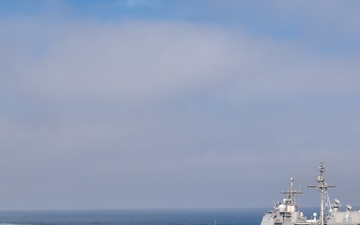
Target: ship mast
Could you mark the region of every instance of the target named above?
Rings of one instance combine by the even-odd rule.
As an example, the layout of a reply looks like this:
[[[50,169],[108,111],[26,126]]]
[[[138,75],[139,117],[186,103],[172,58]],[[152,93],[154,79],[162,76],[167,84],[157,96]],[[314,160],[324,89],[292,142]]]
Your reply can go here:
[[[300,191],[296,191],[294,187],[294,178],[291,177],[290,180],[290,190],[282,192],[280,193],[283,194],[288,195],[292,198],[289,200],[291,200],[290,204],[296,206],[295,197],[295,196],[304,193]]]
[[[320,225],[324,225],[325,220],[324,218],[324,214],[325,208],[328,209],[330,208],[330,202],[328,194],[328,189],[330,188],[334,188],[337,186],[333,185],[328,185],[325,181],[323,174],[325,172],[325,168],[322,162],[320,164],[319,170],[320,174],[317,178],[316,180],[318,183],[319,184],[315,186],[313,185],[309,185],[308,187],[319,190],[321,194],[320,195]]]

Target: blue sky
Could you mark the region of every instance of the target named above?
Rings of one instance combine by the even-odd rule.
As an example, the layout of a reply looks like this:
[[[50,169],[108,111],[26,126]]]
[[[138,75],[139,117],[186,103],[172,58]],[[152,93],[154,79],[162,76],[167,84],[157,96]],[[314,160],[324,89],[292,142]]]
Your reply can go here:
[[[355,1],[338,2],[318,1],[314,2],[276,1],[149,1],[143,0],[121,1],[67,1],[49,0],[40,1],[0,0],[0,65],[2,69],[0,88],[0,134],[1,142],[0,176],[2,180],[0,199],[5,203],[0,209],[67,209],[170,208],[271,207],[274,199],[283,199],[278,193],[288,187],[290,177],[295,177],[296,185],[306,193],[299,201],[302,206],[317,206],[317,193],[305,188],[310,183],[314,183],[319,163],[324,161],[330,183],[334,181],[338,186],[331,197],[353,205],[360,205],[359,190],[360,182],[351,180],[356,174],[360,143],[358,137],[360,129],[359,84],[359,3]]]

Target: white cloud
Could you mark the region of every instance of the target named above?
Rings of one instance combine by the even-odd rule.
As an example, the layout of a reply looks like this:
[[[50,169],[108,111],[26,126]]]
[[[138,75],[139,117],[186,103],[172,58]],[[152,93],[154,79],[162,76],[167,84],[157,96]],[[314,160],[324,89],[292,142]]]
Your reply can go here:
[[[11,170],[6,176],[8,189],[22,183],[22,178],[33,177],[25,181],[33,189],[10,192],[9,196],[15,196],[20,191],[29,195],[22,201],[37,202],[31,196],[31,192],[40,188],[49,194],[57,183],[59,206],[66,206],[66,202],[59,201],[76,192],[81,197],[74,207],[86,207],[90,196],[105,192],[109,186],[119,188],[127,197],[123,205],[108,201],[109,206],[125,207],[136,194],[132,189],[137,188],[148,202],[136,198],[138,204],[147,205],[154,198],[166,194],[170,196],[175,192],[163,186],[173,187],[172,181],[190,191],[199,190],[211,183],[213,173],[225,181],[241,187],[241,179],[259,184],[259,171],[250,171],[234,175],[235,171],[243,171],[255,167],[271,175],[291,163],[285,159],[300,159],[295,163],[299,168],[305,163],[317,161],[330,146],[343,146],[342,152],[354,154],[354,147],[343,143],[356,143],[356,137],[349,135],[358,131],[357,115],[351,115],[358,109],[351,106],[352,100],[338,109],[337,104],[342,101],[331,101],[333,95],[357,95],[359,79],[357,75],[359,68],[358,58],[351,59],[312,54],[293,43],[288,43],[212,27],[171,22],[163,23],[131,22],[101,24],[87,21],[57,24],[50,36],[47,32],[51,25],[46,23],[13,21],[14,26],[2,22],[1,48],[5,50],[0,53],[4,80],[2,92],[5,107],[0,119],[1,144],[7,156],[2,158],[1,171]],[[231,206],[237,205],[232,196],[240,191],[235,188],[231,188],[227,200]],[[341,157],[330,155],[325,157],[332,162],[340,159],[343,163],[346,159],[345,154]],[[196,181],[200,177],[204,178],[192,189],[186,185],[188,181]],[[153,192],[146,193],[149,178],[158,180],[150,185]],[[44,47],[44,51],[39,55],[33,53],[37,46]],[[108,193],[111,198],[116,196],[118,190],[112,190]],[[176,207],[175,203],[164,201],[164,205]],[[264,167],[275,161],[271,171]],[[330,103],[311,98],[320,96]],[[313,159],[301,157],[304,151]],[[6,159],[19,162],[17,167]],[[38,42],[39,38],[46,41],[44,45]],[[243,199],[250,203],[252,199]]]
[[[155,0],[150,1],[148,0],[127,0],[126,3],[128,7],[133,8],[139,7],[153,9],[158,9],[163,7],[164,5],[161,1]]]
[[[54,45],[50,47],[46,55],[38,63],[36,69],[23,76],[24,90],[37,92],[40,96],[50,96],[55,97],[60,96],[68,98],[86,97],[135,98],[144,98],[162,95],[184,89],[211,84],[222,78],[233,65],[229,64],[232,49],[227,41],[227,37],[206,29],[199,32],[196,27],[182,24],[153,24],[131,23],[120,25],[109,25],[104,28],[96,24],[90,26],[81,24],[77,26],[68,27]]]
[[[53,30],[54,34],[43,43],[37,43],[36,38],[47,36],[36,24],[32,40],[20,39],[25,46],[14,46],[3,53],[2,58],[8,61],[5,73],[18,74],[16,87],[27,95],[32,95],[36,98],[44,98],[61,100],[92,99],[120,99],[128,101],[161,98],[187,92],[191,90],[216,87],[221,92],[230,92],[232,96],[252,94],[280,92],[285,94],[293,92],[346,92],[357,91],[356,84],[359,78],[356,74],[358,67],[358,59],[351,60],[311,55],[305,51],[298,49],[294,43],[283,46],[283,43],[272,40],[258,39],[242,33],[231,33],[226,30],[180,23],[153,23],[135,22],[104,25],[84,22],[74,24],[66,23]],[[33,58],[37,48],[44,48],[38,59]],[[20,68],[16,63],[23,63]],[[220,83],[224,86],[216,86]]]

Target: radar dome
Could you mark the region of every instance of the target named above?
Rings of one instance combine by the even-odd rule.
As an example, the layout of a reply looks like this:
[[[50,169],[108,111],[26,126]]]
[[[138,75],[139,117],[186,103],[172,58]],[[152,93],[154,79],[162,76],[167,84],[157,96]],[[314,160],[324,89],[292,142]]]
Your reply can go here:
[[[351,205],[346,205],[346,209],[349,211],[351,211],[352,207]]]

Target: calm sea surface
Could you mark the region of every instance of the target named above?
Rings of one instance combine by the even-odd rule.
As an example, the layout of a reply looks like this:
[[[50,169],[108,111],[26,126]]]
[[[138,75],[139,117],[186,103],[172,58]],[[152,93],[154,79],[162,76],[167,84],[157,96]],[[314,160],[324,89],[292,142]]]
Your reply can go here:
[[[263,216],[267,209],[181,209],[177,210],[173,209],[167,210],[70,210],[38,211],[0,211],[0,225],[56,225],[214,225],[215,223],[218,225],[259,225]]]

